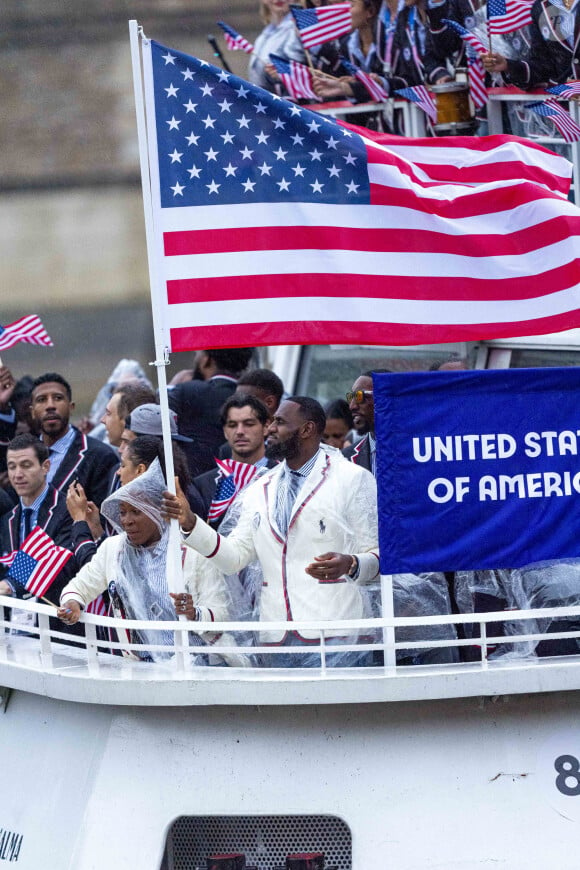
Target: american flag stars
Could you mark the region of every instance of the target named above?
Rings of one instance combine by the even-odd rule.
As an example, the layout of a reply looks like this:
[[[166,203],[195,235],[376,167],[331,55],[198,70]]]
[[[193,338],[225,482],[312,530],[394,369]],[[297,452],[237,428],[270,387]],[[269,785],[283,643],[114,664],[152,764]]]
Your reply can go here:
[[[333,203],[368,201],[370,187],[366,166],[364,142],[330,119],[255,87],[233,75],[175,51],[169,51],[153,42],[152,53],[154,65],[161,203],[165,207],[265,202],[275,202],[279,200]]]

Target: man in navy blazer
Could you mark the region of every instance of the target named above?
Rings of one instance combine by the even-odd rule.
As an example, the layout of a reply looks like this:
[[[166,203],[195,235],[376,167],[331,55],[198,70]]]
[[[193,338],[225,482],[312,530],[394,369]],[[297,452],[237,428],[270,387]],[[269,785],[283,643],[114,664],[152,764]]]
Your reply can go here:
[[[59,373],[46,373],[33,381],[31,405],[32,418],[40,432],[40,439],[49,449],[50,466],[47,479],[56,489],[66,494],[69,485],[76,480],[83,486],[87,499],[100,507],[101,503],[109,493],[109,483],[113,469],[118,465],[118,457],[113,449],[99,441],[83,434],[80,430],[70,424],[70,415],[74,408],[70,385]]]
[[[48,448],[33,435],[28,433],[15,437],[7,446],[7,463],[10,482],[19,497],[18,504],[0,520],[0,550],[4,555],[19,549],[30,531],[36,527],[41,528],[58,546],[71,549],[71,537],[73,522],[66,505],[66,497],[47,482],[49,467]],[[79,564],[84,560],[83,548],[92,554],[94,546],[87,528],[87,534],[78,540],[78,561],[74,556],[68,561],[47,591],[46,598],[58,605],[61,590],[76,572]],[[24,594],[22,588],[8,579],[0,580],[0,594],[20,597]],[[9,570],[2,566],[1,575],[6,576]]]

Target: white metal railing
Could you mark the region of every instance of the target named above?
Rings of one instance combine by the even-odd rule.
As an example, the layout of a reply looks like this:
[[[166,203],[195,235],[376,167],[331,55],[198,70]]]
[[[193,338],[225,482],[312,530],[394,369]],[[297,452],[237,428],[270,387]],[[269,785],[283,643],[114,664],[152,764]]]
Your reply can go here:
[[[164,667],[180,680],[186,675],[193,680],[203,669],[204,679],[211,678],[212,666],[199,668],[198,655],[248,657],[247,666],[229,666],[232,674],[243,672],[244,678],[267,679],[272,667],[260,667],[258,656],[301,655],[306,651],[320,655],[319,668],[286,669],[285,676],[316,672],[323,677],[333,670],[327,656],[339,653],[368,651],[379,654],[372,663],[363,667],[346,668],[359,676],[392,678],[418,671],[428,676],[451,668],[457,673],[464,669],[485,671],[496,662],[489,657],[489,648],[513,647],[507,656],[496,658],[497,662],[523,668],[540,661],[533,651],[539,641],[577,638],[580,647],[580,628],[547,633],[538,629],[538,621],[575,617],[580,625],[580,606],[422,617],[388,617],[353,620],[331,620],[323,622],[237,622],[203,623],[178,621],[146,622],[82,614],[85,636],[74,636],[62,629],[51,627],[49,621],[56,611],[47,605],[0,596],[0,604],[9,610],[36,614],[37,627],[25,627],[6,618],[0,619],[0,664],[24,664],[18,658],[18,646],[25,640],[28,654],[30,649],[29,637],[36,638],[37,658],[27,666],[36,671],[55,672],[55,654],[64,653],[67,645],[87,666],[91,679],[108,678],[112,658],[117,668],[127,667],[129,679],[134,660],[111,655],[115,652],[150,653],[165,653]],[[466,647],[478,651],[478,659],[449,665],[401,665],[396,662],[397,650],[413,650],[460,649]],[[106,640],[97,636],[97,626],[121,631],[146,629],[150,632],[173,631],[173,645],[132,643],[122,640]],[[430,627],[456,626],[470,625],[473,636],[466,638],[396,640],[397,629],[425,629],[427,636]],[[306,646],[273,646],[260,639],[266,632],[302,631],[317,635],[319,640]],[[190,635],[204,633],[224,635],[208,645],[190,645]],[[490,636],[488,626],[508,622],[513,633],[502,636]],[[577,670],[580,657],[561,656],[557,660]],[[335,639],[337,632],[346,638],[338,645],[327,646],[328,637]],[[143,667],[155,669],[156,662],[142,662]]]

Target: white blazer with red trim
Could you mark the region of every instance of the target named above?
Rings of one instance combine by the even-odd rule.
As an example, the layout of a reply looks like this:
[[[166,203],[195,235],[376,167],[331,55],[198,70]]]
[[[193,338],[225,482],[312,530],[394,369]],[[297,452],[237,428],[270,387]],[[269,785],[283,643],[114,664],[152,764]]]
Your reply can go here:
[[[283,466],[277,466],[250,485],[243,493],[243,506],[238,524],[228,537],[222,537],[200,519],[184,543],[210,559],[225,574],[235,573],[257,558],[261,564],[264,578],[259,610],[261,621],[296,620],[355,619],[363,616],[363,596],[360,586],[376,578],[379,571],[376,484],[371,473],[349,462],[337,451],[321,450],[314,467],[300,491],[293,509],[287,534],[283,536],[276,523],[275,512],[277,485]],[[360,572],[356,582],[344,576],[332,582],[321,582],[307,574],[305,569],[316,556],[329,552],[352,554],[359,558]],[[262,642],[281,643],[287,635],[283,632],[268,632],[268,636],[261,635]],[[297,634],[304,640],[316,640],[317,633],[305,631]]]

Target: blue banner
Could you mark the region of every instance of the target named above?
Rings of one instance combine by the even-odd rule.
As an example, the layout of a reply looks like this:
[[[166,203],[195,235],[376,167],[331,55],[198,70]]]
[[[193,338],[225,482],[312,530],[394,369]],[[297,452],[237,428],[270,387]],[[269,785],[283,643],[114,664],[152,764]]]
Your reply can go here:
[[[377,444],[377,473],[381,567],[383,573],[513,568],[539,561],[580,556],[580,368],[550,368],[489,371],[439,372],[373,375]]]

